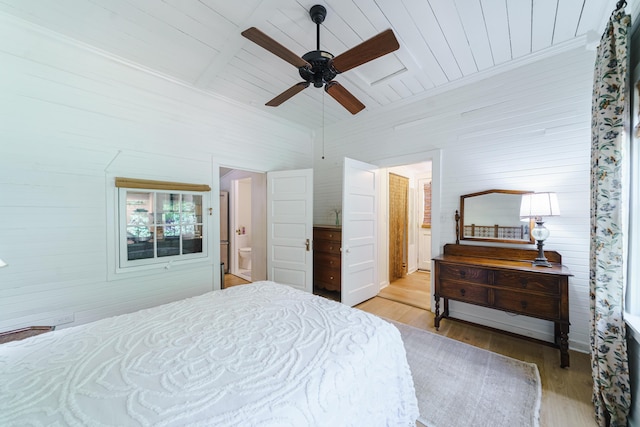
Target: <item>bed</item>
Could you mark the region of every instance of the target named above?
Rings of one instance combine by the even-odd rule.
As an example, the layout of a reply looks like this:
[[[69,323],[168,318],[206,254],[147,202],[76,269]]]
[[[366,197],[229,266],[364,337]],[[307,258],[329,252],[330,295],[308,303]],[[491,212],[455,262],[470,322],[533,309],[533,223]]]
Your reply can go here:
[[[147,309],[0,345],[0,425],[165,426],[200,425],[205,426],[415,426],[418,410],[412,379],[399,331],[393,325],[371,314],[273,282],[259,282],[230,288]]]

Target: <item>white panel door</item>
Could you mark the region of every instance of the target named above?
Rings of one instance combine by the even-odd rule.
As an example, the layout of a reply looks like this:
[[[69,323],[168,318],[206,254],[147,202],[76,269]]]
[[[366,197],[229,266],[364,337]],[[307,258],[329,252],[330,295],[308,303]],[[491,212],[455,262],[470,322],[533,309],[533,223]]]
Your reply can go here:
[[[425,196],[424,191],[425,185],[431,183],[431,178],[426,179],[418,179],[418,193],[416,197],[418,209],[418,217],[416,222],[418,225],[418,234],[419,238],[418,245],[418,269],[429,271],[431,270],[431,228],[425,228],[421,227],[423,220],[425,209]]]
[[[313,288],[311,239],[313,234],[313,169],[281,171],[267,173],[267,263],[268,279],[279,283],[286,284],[305,291],[312,292]]]
[[[431,271],[431,229],[423,228],[419,228],[419,252],[418,269],[422,270]]]
[[[376,246],[377,238],[377,212],[376,193],[378,185],[378,179],[377,166],[368,164],[351,159],[345,157],[344,166],[343,197],[342,216],[343,221],[342,232],[342,257],[341,302],[349,306],[353,306],[377,295],[379,291],[379,284],[377,276],[377,250]]]

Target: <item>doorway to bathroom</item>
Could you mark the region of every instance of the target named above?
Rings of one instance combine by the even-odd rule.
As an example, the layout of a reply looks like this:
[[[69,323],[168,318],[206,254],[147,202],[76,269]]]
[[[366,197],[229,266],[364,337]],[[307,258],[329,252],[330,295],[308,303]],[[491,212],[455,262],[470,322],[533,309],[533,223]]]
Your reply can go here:
[[[241,280],[255,282],[270,279],[282,283],[312,292],[312,255],[310,242],[312,237],[312,214],[313,178],[312,169],[263,172],[255,172],[225,167],[220,167],[220,191],[229,191],[229,249],[228,253],[229,273]],[[230,282],[225,274],[223,286]],[[272,224],[278,224],[277,228],[267,225]]]
[[[221,260],[226,256],[224,286],[228,286],[266,279],[266,173],[220,167],[220,190],[228,193],[228,244],[226,248],[221,245]]]
[[[252,269],[252,261],[251,257],[252,249],[252,229],[251,225],[252,221],[252,177],[247,177],[232,181],[232,187],[231,195],[232,205],[231,212],[233,217],[231,222],[232,226],[232,236],[233,242],[230,246],[234,249],[231,255],[233,258],[230,263],[231,273],[248,281],[252,281],[251,267]]]

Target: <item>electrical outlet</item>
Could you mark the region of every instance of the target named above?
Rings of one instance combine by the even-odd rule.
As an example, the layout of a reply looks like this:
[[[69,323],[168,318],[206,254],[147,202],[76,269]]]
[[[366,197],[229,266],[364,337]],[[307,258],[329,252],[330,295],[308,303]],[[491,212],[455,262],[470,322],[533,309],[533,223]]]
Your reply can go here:
[[[65,313],[57,316],[53,318],[51,322],[51,326],[56,326],[60,325],[74,322],[74,314],[72,313]]]

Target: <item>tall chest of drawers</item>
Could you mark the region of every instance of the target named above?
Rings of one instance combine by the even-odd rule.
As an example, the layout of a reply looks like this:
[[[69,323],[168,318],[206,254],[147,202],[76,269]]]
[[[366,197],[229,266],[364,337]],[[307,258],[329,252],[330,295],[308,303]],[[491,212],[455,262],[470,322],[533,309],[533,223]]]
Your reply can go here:
[[[571,274],[569,270],[561,264],[561,257],[557,252],[544,251],[553,267],[544,267],[532,266],[531,262],[537,255],[537,251],[494,247],[445,244],[443,255],[434,258],[434,295],[436,304],[434,325],[437,330],[443,318],[449,317],[449,300],[453,300],[547,320],[554,323],[555,346],[559,348],[562,367],[569,367],[568,339],[569,327],[569,310],[568,279]],[[440,313],[440,298],[444,303]]]
[[[340,292],[341,288],[341,251],[342,235],[340,227],[332,226],[314,226],[313,235],[313,267],[314,287],[323,290]]]

